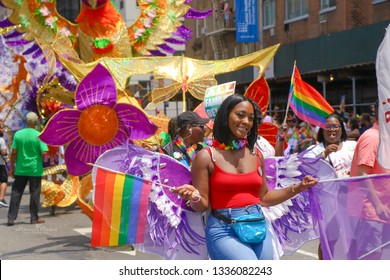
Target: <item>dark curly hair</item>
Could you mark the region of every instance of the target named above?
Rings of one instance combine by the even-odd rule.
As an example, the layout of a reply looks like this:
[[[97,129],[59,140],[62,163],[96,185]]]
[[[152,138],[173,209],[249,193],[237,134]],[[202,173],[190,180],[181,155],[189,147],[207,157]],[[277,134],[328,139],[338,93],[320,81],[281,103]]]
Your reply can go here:
[[[231,95],[224,100],[221,105],[217,112],[214,123],[213,130],[213,138],[226,145],[231,145],[234,138],[230,131],[228,124],[229,115],[234,107],[239,103],[247,101],[251,103],[254,109],[255,118],[254,118],[253,125],[247,138],[250,151],[253,152],[255,144],[257,139],[258,133],[258,127],[261,123],[261,110],[256,102],[249,98],[238,93]]]

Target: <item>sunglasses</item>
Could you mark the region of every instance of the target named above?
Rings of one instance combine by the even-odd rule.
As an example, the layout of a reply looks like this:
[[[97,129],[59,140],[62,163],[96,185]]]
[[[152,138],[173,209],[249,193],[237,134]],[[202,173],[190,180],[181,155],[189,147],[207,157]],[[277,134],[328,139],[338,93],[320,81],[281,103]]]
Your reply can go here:
[[[202,129],[204,129],[205,125],[201,124],[192,124],[193,127],[198,127]]]
[[[325,127],[326,130],[339,130],[341,127],[341,125],[331,124],[327,124]]]

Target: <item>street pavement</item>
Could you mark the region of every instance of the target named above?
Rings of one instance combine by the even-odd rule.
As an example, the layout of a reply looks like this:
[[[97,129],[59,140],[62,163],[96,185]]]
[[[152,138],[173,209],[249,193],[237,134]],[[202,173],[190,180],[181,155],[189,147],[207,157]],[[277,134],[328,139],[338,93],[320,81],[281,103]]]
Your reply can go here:
[[[91,248],[90,241],[92,221],[86,215],[82,213],[77,203],[67,208],[56,208],[54,216],[50,215],[50,208],[42,208],[40,212],[40,217],[45,219],[46,223],[30,225],[29,205],[29,196],[28,185],[23,196],[19,214],[14,226],[9,227],[6,225],[8,208],[0,208],[0,230],[1,234],[0,249],[0,259],[3,260],[161,260],[160,256],[134,251],[131,246],[115,247],[107,247]],[[297,252],[289,256],[284,256],[282,260],[317,260],[317,254],[318,240],[305,243]],[[5,198],[9,204],[10,198],[11,186],[8,186]]]

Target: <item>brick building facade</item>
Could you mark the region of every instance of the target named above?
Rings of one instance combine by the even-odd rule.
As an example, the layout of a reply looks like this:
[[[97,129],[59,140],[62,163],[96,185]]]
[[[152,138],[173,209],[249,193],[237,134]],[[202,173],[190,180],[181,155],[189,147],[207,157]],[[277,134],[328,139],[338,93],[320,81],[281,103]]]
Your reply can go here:
[[[192,2],[192,6],[202,10],[213,8],[214,12],[207,20],[185,22],[194,31],[192,40],[188,44],[185,52],[186,56],[201,59],[220,59],[231,58],[279,43],[281,46],[266,76],[271,90],[270,109],[276,104],[285,109],[293,64],[296,61],[304,80],[310,84],[323,94],[331,105],[335,107],[339,106],[342,95],[346,97],[347,110],[356,113],[361,113],[368,110],[370,104],[377,99],[377,94],[375,65],[376,53],[385,33],[385,29],[390,22],[390,0],[270,0],[258,1],[259,37],[259,42],[251,43],[237,43],[235,39],[236,33],[234,15],[229,26],[222,26],[223,16],[220,12],[221,0],[198,0]],[[246,88],[256,77],[256,72],[249,68],[232,73],[216,76],[220,83],[233,80],[237,80],[237,91],[244,93]],[[234,9],[235,1],[229,0],[230,6]]]

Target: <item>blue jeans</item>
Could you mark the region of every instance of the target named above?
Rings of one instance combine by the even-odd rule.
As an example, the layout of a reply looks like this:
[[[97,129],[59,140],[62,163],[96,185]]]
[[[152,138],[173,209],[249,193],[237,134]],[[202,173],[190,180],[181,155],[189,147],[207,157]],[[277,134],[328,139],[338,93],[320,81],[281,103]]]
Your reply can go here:
[[[214,260],[271,260],[273,256],[272,238],[268,231],[266,239],[262,243],[254,244],[244,243],[239,240],[230,224],[224,222],[211,215],[209,215],[206,227],[206,245],[210,258]],[[252,205],[241,208],[236,208],[218,209],[217,211],[227,217],[232,218],[248,214],[262,213],[261,207],[258,205]]]

